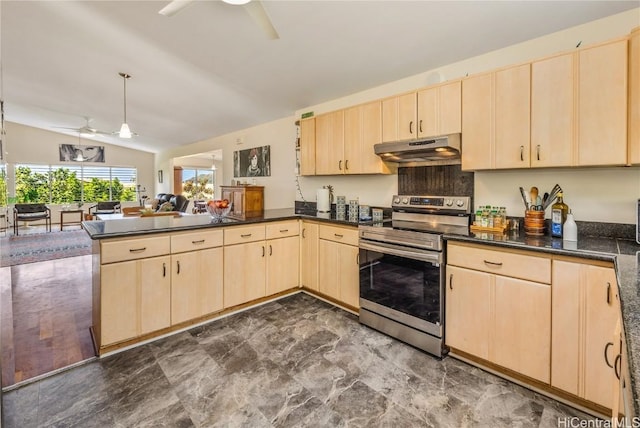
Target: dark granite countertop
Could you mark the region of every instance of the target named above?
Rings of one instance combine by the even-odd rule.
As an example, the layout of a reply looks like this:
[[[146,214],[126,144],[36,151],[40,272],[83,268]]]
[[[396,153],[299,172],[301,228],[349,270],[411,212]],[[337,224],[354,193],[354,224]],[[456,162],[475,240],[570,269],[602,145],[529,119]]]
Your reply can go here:
[[[489,233],[471,233],[467,236],[453,235],[445,235],[446,240],[480,243],[499,247],[538,251],[553,254],[586,258],[598,260],[613,261],[616,267],[623,322],[628,355],[635,414],[640,416],[640,280],[640,246],[634,240],[605,237],[596,237],[584,236],[580,237],[577,243],[566,243],[559,239],[546,236],[540,237],[529,237],[517,232],[511,232],[504,235],[496,235]]]
[[[221,222],[214,222],[208,214],[192,215],[188,214],[175,217],[170,216],[148,217],[126,217],[103,220],[86,221],[82,223],[85,230],[93,240],[99,239],[137,236],[155,233],[161,233],[182,231],[224,226],[243,225],[256,223],[300,218],[350,226],[357,226],[358,222],[336,219],[335,213],[325,214],[291,208],[277,209],[265,210],[261,216],[240,220],[226,218]]]

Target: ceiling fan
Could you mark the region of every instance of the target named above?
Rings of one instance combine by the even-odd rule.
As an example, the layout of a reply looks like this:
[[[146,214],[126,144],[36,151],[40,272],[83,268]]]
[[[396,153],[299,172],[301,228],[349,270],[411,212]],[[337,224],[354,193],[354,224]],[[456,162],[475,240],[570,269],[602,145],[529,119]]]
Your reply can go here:
[[[72,127],[67,127],[55,126],[52,128],[63,129],[76,132],[80,135],[86,137],[93,137],[97,135],[112,135],[112,132],[101,131],[94,128],[90,126],[91,118],[87,116],[83,116],[86,122],[84,126],[76,128]]]
[[[263,5],[261,0],[223,0],[223,2],[233,5],[241,5],[258,25],[262,28],[268,38],[274,40],[280,38],[268,15]],[[159,14],[170,17],[177,13],[181,10],[195,2],[195,0],[173,0],[158,12]]]

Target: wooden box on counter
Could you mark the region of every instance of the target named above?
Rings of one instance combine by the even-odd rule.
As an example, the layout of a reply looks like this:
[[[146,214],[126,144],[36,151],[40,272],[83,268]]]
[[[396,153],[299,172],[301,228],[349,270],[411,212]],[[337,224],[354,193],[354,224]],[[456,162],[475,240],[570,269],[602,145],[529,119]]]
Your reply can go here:
[[[221,186],[222,198],[227,199],[232,203],[232,210],[229,214],[229,217],[242,220],[253,217],[259,217],[263,215],[264,207],[264,187],[251,185],[238,185],[236,186]]]

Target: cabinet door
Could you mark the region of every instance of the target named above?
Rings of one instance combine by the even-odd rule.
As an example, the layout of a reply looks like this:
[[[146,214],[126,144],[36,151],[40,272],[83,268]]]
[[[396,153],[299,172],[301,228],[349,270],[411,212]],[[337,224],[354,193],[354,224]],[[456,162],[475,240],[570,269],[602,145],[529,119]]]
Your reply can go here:
[[[315,291],[319,291],[318,286],[318,233],[319,226],[316,224],[302,221],[301,244],[301,285]]]
[[[227,308],[254,300],[265,296],[266,292],[265,284],[266,252],[264,240],[250,243],[226,246],[224,248],[224,307]]]
[[[299,278],[300,242],[298,236],[292,236],[267,241],[268,254],[267,263],[267,272],[266,295],[271,295],[282,291],[291,289],[299,286]]]
[[[385,173],[389,173],[388,168],[375,153],[373,146],[378,143],[382,142],[382,109],[380,101],[376,101],[345,110],[345,118],[344,165],[345,173],[350,174]]]
[[[101,265],[100,312],[101,316],[100,337],[100,346],[108,345],[138,336],[139,309],[140,305],[139,292],[139,264],[136,260],[105,265]]]
[[[585,271],[585,331],[584,398],[606,407],[610,408],[612,404],[614,371],[608,364],[613,365],[615,358],[618,353],[618,344],[610,345],[619,315],[619,308],[617,304],[617,282],[614,269],[595,266],[584,266]]]
[[[316,135],[315,118],[309,118],[300,120],[300,175],[315,175],[316,142]]]
[[[447,265],[445,342],[448,346],[484,359],[489,359],[489,349],[491,325],[491,275],[489,274]]]
[[[547,285],[500,276],[495,276],[495,326],[491,360],[500,365],[545,383],[549,383],[550,371],[551,333],[551,287]]]
[[[440,135],[439,110],[439,87],[432,87],[419,91],[417,95],[418,129],[418,137],[431,137]]]
[[[579,120],[578,127],[578,165],[622,165],[626,163],[627,134],[627,39],[579,51],[578,76],[578,102],[577,111]]]
[[[576,263],[554,260],[552,267],[553,282],[552,287],[552,345],[551,368],[551,385],[575,395],[579,396],[579,361],[581,337],[580,330],[580,264]]]
[[[156,258],[144,259],[139,261],[141,279],[140,284],[141,289],[140,296],[140,333],[141,335],[165,328],[171,326],[171,275],[170,271],[171,263],[170,256],[165,256]]]
[[[340,244],[320,238],[318,247],[319,255],[319,283],[318,287],[320,293],[335,299],[339,299],[339,274],[338,253],[337,249]]]
[[[343,110],[337,111],[317,116],[316,119],[316,174],[321,175],[338,174],[342,174],[344,169],[343,161],[344,129],[344,114]]]
[[[574,112],[575,81],[574,76],[574,54],[566,54],[539,61],[532,62],[531,79],[531,167],[544,167],[569,166],[573,164],[574,134],[575,125]]]
[[[359,270],[358,257],[359,251],[358,247],[342,244],[337,244],[337,257],[339,281],[339,300],[348,305],[355,308],[359,308]]]
[[[462,170],[490,169],[493,165],[493,148],[492,144],[493,136],[493,74],[484,74],[468,78],[462,81]]]
[[[223,305],[223,251],[221,247],[204,250],[194,251],[171,256],[172,265],[171,312],[172,325],[197,318],[222,309]]]
[[[530,136],[530,63],[497,71],[495,77],[495,168],[529,168]]]
[[[417,125],[417,97],[416,92],[398,96],[398,134],[399,140],[417,139],[418,132]]]

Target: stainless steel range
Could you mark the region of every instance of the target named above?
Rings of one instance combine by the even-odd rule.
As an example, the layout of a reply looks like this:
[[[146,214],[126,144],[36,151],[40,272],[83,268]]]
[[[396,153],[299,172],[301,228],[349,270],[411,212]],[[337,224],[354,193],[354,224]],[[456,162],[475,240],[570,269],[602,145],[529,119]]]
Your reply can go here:
[[[392,220],[376,224],[359,226],[360,294],[360,322],[439,357],[446,354],[444,343],[444,297],[446,256],[442,236],[446,233],[469,235],[470,197],[395,195],[392,201]]]

